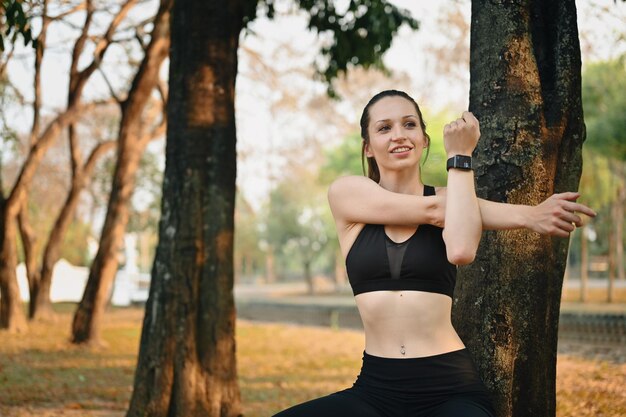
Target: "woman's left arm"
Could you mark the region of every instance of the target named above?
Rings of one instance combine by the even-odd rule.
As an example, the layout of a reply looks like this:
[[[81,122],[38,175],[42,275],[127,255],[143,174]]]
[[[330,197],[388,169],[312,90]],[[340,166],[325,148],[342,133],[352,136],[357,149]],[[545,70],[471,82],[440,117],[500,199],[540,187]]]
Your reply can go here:
[[[588,207],[575,201],[580,195],[575,192],[565,192],[551,196],[541,203],[535,206],[500,203],[478,198],[482,221],[483,230],[503,230],[525,228],[542,234],[563,237],[568,237],[570,233],[583,224],[581,217],[575,213],[582,213],[593,218],[597,214]]]

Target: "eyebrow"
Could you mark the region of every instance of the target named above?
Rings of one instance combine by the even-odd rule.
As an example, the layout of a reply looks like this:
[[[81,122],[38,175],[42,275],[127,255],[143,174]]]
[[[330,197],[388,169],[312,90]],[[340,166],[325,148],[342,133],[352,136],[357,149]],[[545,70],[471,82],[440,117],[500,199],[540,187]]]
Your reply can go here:
[[[401,118],[403,119],[408,118],[410,118],[408,117],[417,119],[417,116],[413,115],[406,115]],[[386,122],[390,121],[392,119],[383,119],[375,122],[375,123]]]

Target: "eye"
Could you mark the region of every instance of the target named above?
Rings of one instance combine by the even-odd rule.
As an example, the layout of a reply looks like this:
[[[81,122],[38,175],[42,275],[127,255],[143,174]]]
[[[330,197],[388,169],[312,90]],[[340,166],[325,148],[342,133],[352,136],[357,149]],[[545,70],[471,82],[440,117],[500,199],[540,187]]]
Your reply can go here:
[[[412,121],[408,121],[410,122],[405,123],[405,127],[410,128],[414,128],[416,127],[416,123]]]
[[[380,132],[386,131],[390,129],[390,126],[388,125],[381,125],[378,129],[377,131]]]

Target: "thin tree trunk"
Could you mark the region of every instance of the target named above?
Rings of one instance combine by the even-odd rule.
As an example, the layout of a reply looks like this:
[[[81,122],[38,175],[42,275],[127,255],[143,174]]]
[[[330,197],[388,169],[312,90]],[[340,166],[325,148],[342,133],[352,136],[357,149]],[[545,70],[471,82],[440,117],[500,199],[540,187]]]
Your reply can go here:
[[[311,270],[311,261],[307,260],[306,260],[303,265],[304,269],[304,275],[305,281],[307,284],[308,293],[310,294],[314,294],[315,292],[315,287]]]
[[[16,276],[17,253],[16,242],[16,237],[17,233],[15,219],[8,221],[5,217],[2,239],[2,246],[0,250],[0,288],[2,291],[2,298],[0,306],[0,327],[5,329],[12,333],[19,332],[23,332],[27,330],[27,324]]]
[[[29,288],[30,301],[29,306],[29,317],[31,316],[32,306],[32,302],[39,285],[40,276],[36,261],[37,251],[37,238],[29,222],[28,215],[28,197],[25,193],[20,212],[18,216],[18,222],[25,260],[26,272]],[[41,4],[42,10],[42,27],[38,38],[35,53],[33,88],[34,97],[32,109],[33,109],[33,120],[30,134],[29,147],[35,146],[39,134],[40,126],[41,94],[41,70],[46,44],[47,31],[51,20],[48,16],[48,0],[43,0]],[[50,304],[47,314],[52,315],[52,310]]]
[[[470,77],[470,108],[480,121],[482,135],[475,153],[477,189],[479,195],[490,200],[536,205],[555,192],[577,190],[581,171],[581,150],[584,134],[581,100],[580,55],[574,0],[500,2],[473,0],[472,6]],[[485,232],[474,263],[460,269],[454,301],[453,322],[476,362],[482,378],[493,395],[497,415],[501,417],[554,417],[556,407],[556,354],[559,311],[568,240],[543,236],[526,231]]]
[[[175,2],[172,19],[172,48],[170,64],[167,147],[159,241],[142,333],[137,371],[128,416],[232,417],[241,415],[240,395],[237,383],[235,348],[235,309],[233,293],[233,250],[236,162],[236,141],[234,99],[238,40],[243,24],[243,1],[221,2],[195,1]]]
[[[61,250],[63,239],[70,225],[78,205],[80,195],[92,174],[98,158],[117,145],[115,141],[108,141],[100,144],[95,147],[84,166],[74,174],[70,191],[50,233],[43,255],[43,260],[39,279],[35,290],[31,295],[30,309],[29,311],[31,319],[35,319],[48,317],[51,311],[50,292],[52,281],[54,267],[60,258]]]
[[[92,264],[83,296],[74,315],[72,326],[72,342],[76,344],[100,344],[100,323],[118,267],[118,253],[128,221],[130,199],[134,190],[135,178],[140,159],[152,135],[143,135],[142,130],[142,114],[150,97],[159,80],[159,70],[169,51],[169,14],[170,0],[164,0],[156,16],[151,40],[141,65],[136,75],[126,100],[122,105],[122,115],[118,138],[118,150],[111,191],[98,251]]]
[[[37,239],[34,231],[28,219],[28,207],[22,207],[18,216],[18,224],[23,247],[27,279],[29,287],[29,294],[30,298],[29,307],[29,318],[32,318],[32,313],[34,304],[33,301],[39,288],[40,282],[40,273],[37,264]],[[53,315],[51,303],[42,307],[46,309],[45,315],[49,317]],[[28,201],[24,201],[25,206]]]

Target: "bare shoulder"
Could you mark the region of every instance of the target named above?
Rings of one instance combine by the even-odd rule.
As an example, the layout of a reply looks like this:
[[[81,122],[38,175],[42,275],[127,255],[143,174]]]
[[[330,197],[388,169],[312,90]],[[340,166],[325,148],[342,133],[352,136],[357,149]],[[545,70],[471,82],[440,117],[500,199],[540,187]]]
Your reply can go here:
[[[364,176],[354,175],[350,175],[348,176],[343,176],[338,178],[331,183],[329,187],[329,194],[339,194],[343,191],[348,189],[352,189],[356,186],[359,187],[368,186],[372,186],[377,185],[374,181],[369,178]]]
[[[367,177],[355,175],[351,175],[349,176],[342,176],[332,182],[329,187],[328,192],[328,198],[331,208],[339,202],[354,195],[355,192],[358,193],[371,191],[376,189],[379,186],[374,181]]]

